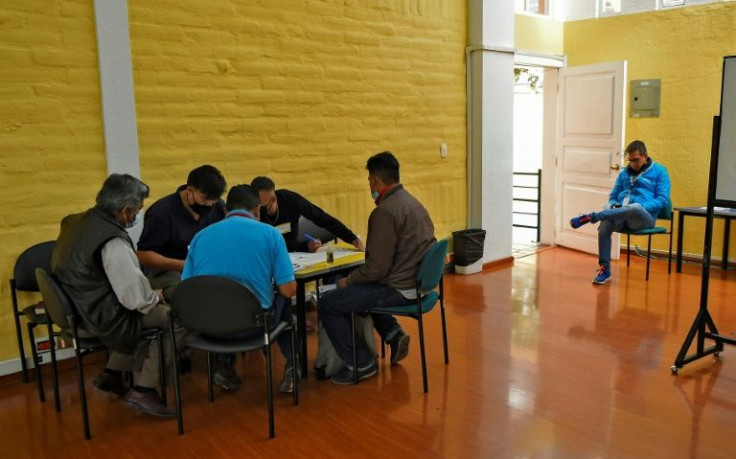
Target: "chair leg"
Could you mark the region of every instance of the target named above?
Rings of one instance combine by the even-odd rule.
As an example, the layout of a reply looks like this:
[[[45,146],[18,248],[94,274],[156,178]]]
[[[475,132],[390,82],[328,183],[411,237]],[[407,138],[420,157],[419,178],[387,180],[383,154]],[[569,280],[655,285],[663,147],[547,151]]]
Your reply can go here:
[[[163,405],[167,407],[166,375],[165,372],[166,367],[165,364],[165,359],[164,348],[162,340],[162,334],[160,329],[157,334],[156,340],[158,348],[159,360],[159,374],[161,393],[161,400]],[[172,357],[176,360],[176,354],[174,353]]]
[[[424,392],[427,393],[428,391],[428,383],[426,363],[425,346],[424,334],[423,325],[423,314],[419,313],[418,316],[418,323],[420,342],[421,360],[422,366],[423,384]]]
[[[58,378],[58,373],[56,355],[56,345],[53,332],[53,327],[50,322],[47,326],[48,334],[50,341],[50,351],[52,374],[53,393],[54,397],[54,403],[55,409],[57,413],[61,411]]]
[[[212,381],[213,377],[212,360],[212,353],[207,351],[207,362],[208,384],[208,398],[209,402],[213,402],[214,400],[213,382]]]
[[[627,261],[626,263],[627,269],[630,265],[630,234],[627,234]]]
[[[443,340],[444,349],[445,365],[449,364],[448,342],[447,337],[447,333],[446,320],[445,313],[444,302],[442,298],[440,298],[440,307],[442,324]]]
[[[294,382],[293,399],[294,405],[299,405],[299,394],[300,378],[297,372],[299,369],[298,367],[296,347],[296,333],[295,324],[292,323],[290,330],[291,335],[292,365],[292,370],[294,373]]]
[[[351,314],[351,328],[352,350],[352,354],[353,376],[353,383],[356,384],[358,383],[358,373],[357,350],[356,329],[355,318],[355,314],[353,311]]]
[[[273,403],[273,388],[272,365],[272,359],[271,346],[267,344],[266,349],[266,361],[267,383],[267,397],[269,421],[269,438],[274,438],[275,434],[274,418]]]
[[[79,349],[75,348],[75,353],[77,364],[78,382],[83,422],[84,436],[88,440],[91,438],[90,431],[86,395],[82,356]]]
[[[646,281],[648,281],[649,277],[650,262],[651,254],[651,234],[649,234],[648,237],[647,255],[646,274]]]
[[[42,378],[42,374],[41,369],[39,363],[39,357],[36,349],[35,340],[34,330],[35,324],[28,322],[27,325],[27,330],[31,346],[32,354],[33,364],[35,371],[35,376],[37,383],[38,388],[39,398],[41,402],[45,402],[45,396]]]
[[[27,365],[20,322],[20,313],[18,312],[17,299],[15,291],[15,282],[11,278],[10,282],[13,311],[13,317],[15,322],[15,326],[20,359],[22,374],[22,379],[23,383],[28,383],[29,381]]]
[[[183,435],[183,416],[181,406],[180,379],[179,381],[179,368],[177,356],[176,338],[172,316],[169,313],[169,331],[171,343],[171,350],[174,358],[173,363],[174,384],[175,408],[177,419],[178,435]]]
[[[671,274],[672,256],[672,229],[670,229],[669,240],[668,264],[668,274]],[[672,228],[672,221],[671,224],[670,228]]]

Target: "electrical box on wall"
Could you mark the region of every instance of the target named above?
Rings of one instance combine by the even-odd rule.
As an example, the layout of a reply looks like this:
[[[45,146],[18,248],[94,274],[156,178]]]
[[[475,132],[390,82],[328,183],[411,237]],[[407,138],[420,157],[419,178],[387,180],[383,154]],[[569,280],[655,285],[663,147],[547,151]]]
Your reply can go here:
[[[644,117],[659,117],[660,105],[661,79],[648,79],[646,80],[631,80],[631,91],[630,116],[639,118]]]

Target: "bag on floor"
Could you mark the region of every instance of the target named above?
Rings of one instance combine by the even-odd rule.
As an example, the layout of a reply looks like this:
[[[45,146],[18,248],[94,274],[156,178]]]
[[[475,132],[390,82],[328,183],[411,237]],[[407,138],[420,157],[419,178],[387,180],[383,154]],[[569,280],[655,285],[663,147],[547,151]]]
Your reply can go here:
[[[328,379],[335,375],[347,365],[339,356],[335,350],[329,338],[325,329],[320,320],[318,330],[318,349],[315,364],[315,369],[318,379]],[[376,355],[376,342],[373,330],[373,321],[370,315],[364,316],[356,316],[356,339],[358,343],[365,342],[372,355]]]

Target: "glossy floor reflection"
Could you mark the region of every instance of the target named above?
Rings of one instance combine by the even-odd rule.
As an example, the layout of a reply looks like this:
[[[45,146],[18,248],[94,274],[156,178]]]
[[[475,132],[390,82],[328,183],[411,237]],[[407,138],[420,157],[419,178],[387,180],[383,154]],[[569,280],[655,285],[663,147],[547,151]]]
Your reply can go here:
[[[62,414],[55,414],[52,403],[39,404],[34,385],[5,380],[0,393],[0,442],[4,457],[49,457],[60,451],[66,456],[85,457],[237,457],[242,456],[311,457],[597,457],[736,458],[736,349],[727,347],[719,360],[710,357],[690,365],[674,377],[669,370],[700,302],[700,272],[698,266],[686,266],[683,273],[667,275],[665,262],[654,262],[649,283],[644,281],[644,260],[633,259],[631,268],[615,265],[613,282],[604,286],[592,286],[596,257],[555,247],[517,260],[514,264],[475,275],[446,277],[450,356],[450,366],[443,365],[439,314],[426,316],[430,394],[423,395],[416,323],[403,322],[413,339],[409,358],[391,368],[381,361],[379,375],[353,387],[339,387],[312,377],[304,381],[301,406],[293,407],[288,396],[276,397],[276,439],[268,441],[262,355],[250,353],[238,366],[246,385],[234,395],[217,392],[214,404],[207,403],[203,361],[195,360],[195,372],[183,377],[185,436],[177,436],[175,422],[138,415],[116,400],[88,386],[93,440],[83,441],[74,371],[62,371]],[[736,329],[735,273],[714,271],[711,277],[711,312],[722,334]],[[310,356],[316,355],[316,336],[309,336]],[[87,367],[88,384],[100,366]],[[282,360],[275,364],[277,378],[281,377]]]

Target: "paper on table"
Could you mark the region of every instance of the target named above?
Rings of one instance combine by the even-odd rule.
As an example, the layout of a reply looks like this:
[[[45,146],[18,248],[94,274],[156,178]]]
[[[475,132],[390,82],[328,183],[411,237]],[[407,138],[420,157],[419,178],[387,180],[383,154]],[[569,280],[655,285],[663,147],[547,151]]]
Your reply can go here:
[[[326,252],[322,246],[318,251],[313,253],[303,252],[290,252],[289,254],[292,264],[294,270],[304,269],[322,262],[326,262]],[[336,259],[351,255],[357,252],[348,249],[333,249],[333,257]]]

